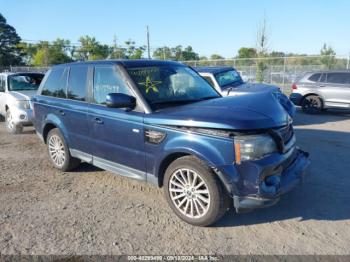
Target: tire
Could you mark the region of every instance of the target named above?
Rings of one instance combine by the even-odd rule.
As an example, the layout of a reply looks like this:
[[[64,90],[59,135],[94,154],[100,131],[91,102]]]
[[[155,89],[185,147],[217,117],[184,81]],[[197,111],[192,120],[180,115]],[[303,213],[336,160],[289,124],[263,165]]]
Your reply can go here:
[[[323,103],[320,97],[319,97],[315,95],[308,95],[310,96],[306,96],[302,101],[301,105],[303,112],[310,114],[319,114],[323,109]]]
[[[216,175],[204,162],[193,156],[185,156],[176,160],[170,164],[165,173],[164,180],[164,192],[168,203],[177,216],[189,224],[197,226],[208,226],[214,223],[224,215],[228,209],[230,204],[230,199]],[[186,188],[186,184],[192,184],[191,186]],[[193,187],[195,184],[198,188]]]
[[[64,172],[72,170],[79,166],[79,165],[81,161],[80,159],[74,158],[70,155],[69,149],[62,134],[58,128],[53,128],[55,129],[50,130],[47,136],[47,148],[50,160],[54,167]]]
[[[14,134],[18,134],[22,133],[23,130],[23,126],[20,124],[15,124],[13,121],[12,115],[10,110],[9,108],[6,112],[5,119],[6,125],[6,129],[9,133]]]

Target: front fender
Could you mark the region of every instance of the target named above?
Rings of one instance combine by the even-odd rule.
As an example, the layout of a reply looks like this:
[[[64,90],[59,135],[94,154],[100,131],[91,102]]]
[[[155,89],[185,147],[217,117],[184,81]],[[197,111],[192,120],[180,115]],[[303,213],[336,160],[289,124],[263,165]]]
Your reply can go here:
[[[197,134],[172,130],[172,131],[167,132],[167,138],[159,145],[153,145],[146,143],[146,154],[147,172],[159,181],[161,181],[167,166],[177,158],[186,155],[193,155],[207,163],[218,176],[226,188],[231,188],[230,184],[237,179],[238,175],[236,171],[230,172],[226,172],[227,166],[232,165],[234,158],[234,148],[232,139]]]

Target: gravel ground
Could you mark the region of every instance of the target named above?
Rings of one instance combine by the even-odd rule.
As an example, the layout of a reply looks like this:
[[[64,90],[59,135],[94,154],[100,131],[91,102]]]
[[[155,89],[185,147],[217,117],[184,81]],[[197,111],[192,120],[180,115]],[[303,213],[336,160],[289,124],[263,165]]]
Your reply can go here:
[[[328,112],[321,115],[310,116],[298,113],[295,122],[295,126],[300,146],[310,152],[312,162],[305,183],[288,194],[274,207],[239,215],[231,211],[215,225],[209,228],[193,227],[179,220],[172,212],[164,199],[162,191],[143,183],[120,177],[86,164],[74,172],[62,173],[52,168],[49,163],[45,146],[39,141],[32,128],[28,128],[24,134],[14,136],[6,133],[4,123],[0,123],[0,254],[180,254],[350,254],[350,113]]]

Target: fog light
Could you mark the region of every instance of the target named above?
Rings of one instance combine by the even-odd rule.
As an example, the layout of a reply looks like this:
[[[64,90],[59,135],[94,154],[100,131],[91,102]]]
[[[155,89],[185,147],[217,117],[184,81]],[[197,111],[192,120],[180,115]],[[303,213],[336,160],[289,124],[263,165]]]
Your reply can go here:
[[[26,119],[26,115],[22,114],[20,116],[21,121],[22,120]]]

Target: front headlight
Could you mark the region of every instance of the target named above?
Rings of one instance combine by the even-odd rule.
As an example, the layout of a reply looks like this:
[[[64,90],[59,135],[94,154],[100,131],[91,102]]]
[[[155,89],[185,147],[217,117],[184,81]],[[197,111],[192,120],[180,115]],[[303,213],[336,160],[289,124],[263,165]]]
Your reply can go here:
[[[237,136],[234,138],[235,150],[236,163],[240,163],[241,161],[250,160],[254,160],[259,159],[267,155],[272,153],[277,152],[277,147],[275,142],[270,135],[248,135],[246,136]]]
[[[16,101],[15,105],[19,108],[22,109],[30,109],[30,102],[27,100],[23,100],[25,101]]]

